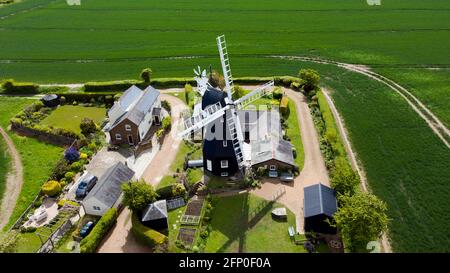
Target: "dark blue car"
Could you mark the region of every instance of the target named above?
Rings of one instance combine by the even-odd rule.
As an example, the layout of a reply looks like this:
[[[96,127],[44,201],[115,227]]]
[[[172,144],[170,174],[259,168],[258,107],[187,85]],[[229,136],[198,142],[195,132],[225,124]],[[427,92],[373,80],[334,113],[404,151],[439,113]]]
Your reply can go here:
[[[84,198],[88,193],[95,185],[98,179],[96,176],[90,175],[89,174],[82,178],[82,181],[80,182],[76,191],[76,197],[79,198]]]
[[[84,225],[80,231],[80,237],[84,238],[85,237],[89,234],[92,229],[94,225],[94,222],[92,221],[90,221],[88,222]]]

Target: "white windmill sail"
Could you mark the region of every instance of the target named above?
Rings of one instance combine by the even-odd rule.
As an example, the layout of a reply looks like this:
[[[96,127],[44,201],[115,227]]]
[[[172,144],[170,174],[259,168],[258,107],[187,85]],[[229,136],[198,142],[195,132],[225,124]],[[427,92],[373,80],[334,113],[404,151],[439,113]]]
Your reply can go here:
[[[206,70],[201,70],[200,66],[198,66],[197,71],[195,68],[194,71],[195,76],[194,78],[197,83],[197,91],[201,94],[199,95],[203,96],[207,89],[209,84],[209,80],[207,76]]]
[[[226,44],[225,35],[222,35],[217,37],[217,43],[221,60],[222,70],[223,68],[223,73],[225,81],[225,90],[228,94],[228,98],[231,102],[232,98],[232,94],[233,82],[231,71],[231,68],[229,60],[227,48]]]

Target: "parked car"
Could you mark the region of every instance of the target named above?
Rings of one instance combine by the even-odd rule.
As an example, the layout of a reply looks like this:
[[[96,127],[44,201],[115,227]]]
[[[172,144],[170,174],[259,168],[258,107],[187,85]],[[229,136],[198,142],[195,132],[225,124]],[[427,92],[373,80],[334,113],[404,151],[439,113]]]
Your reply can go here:
[[[94,225],[94,222],[92,221],[87,222],[81,229],[80,232],[80,237],[83,238],[87,236],[90,232],[92,229]]]
[[[95,185],[98,179],[97,177],[93,175],[88,174],[84,177],[83,177],[77,188],[76,192],[76,196],[77,198],[81,198],[85,197],[88,193]]]
[[[282,173],[280,177],[280,180],[283,182],[290,182],[294,181],[294,175],[291,173]]]

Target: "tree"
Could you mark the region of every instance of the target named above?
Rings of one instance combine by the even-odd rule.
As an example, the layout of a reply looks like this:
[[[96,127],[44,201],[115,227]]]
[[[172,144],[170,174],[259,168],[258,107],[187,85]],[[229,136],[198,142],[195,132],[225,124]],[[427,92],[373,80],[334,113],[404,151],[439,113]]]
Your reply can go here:
[[[209,82],[213,87],[222,89],[223,90],[225,86],[225,82],[224,78],[220,73],[215,70],[214,70],[210,73],[209,74]]]
[[[185,83],[185,99],[187,104],[190,105],[190,95],[193,91],[193,89],[191,85],[187,83],[186,85]]]
[[[69,148],[65,150],[64,157],[66,161],[70,162],[74,162],[78,160],[80,156],[80,155],[76,148],[72,146],[72,147]]]
[[[143,180],[138,181],[131,181],[127,183],[123,183],[121,187],[124,194],[123,202],[130,210],[138,212],[146,208],[148,205],[156,200],[156,194],[153,187],[149,184],[148,184]]]
[[[17,250],[19,237],[18,236],[18,232],[13,230],[12,231],[5,233],[1,234],[0,237],[0,253],[15,253]]]
[[[303,84],[303,88],[306,93],[310,93],[309,92],[317,89],[320,80],[320,76],[317,71],[316,71],[312,69],[301,69],[299,72],[299,77],[301,80]]]
[[[94,133],[97,131],[97,126],[93,120],[85,117],[86,118],[83,118],[80,124],[80,128],[83,135],[85,135],[85,136],[89,134]]]
[[[374,195],[358,191],[353,195],[351,196],[347,194],[339,197],[340,206],[334,217],[334,222],[332,225],[339,229],[342,235],[345,244],[348,249],[353,252],[366,248],[367,244],[371,241],[377,240],[381,237],[382,233],[387,231],[388,218],[386,214],[387,208],[386,204]]]
[[[246,90],[238,85],[234,85],[233,88],[233,92],[232,96],[233,100],[236,100],[242,97],[246,94]]]
[[[152,70],[150,68],[146,68],[144,69],[143,69],[140,75],[140,76],[144,81],[146,83],[150,83],[151,78],[152,74]]]
[[[331,179],[331,185],[336,191],[340,195],[347,194],[351,196],[355,193],[360,183],[360,179],[357,173],[354,172],[351,168],[347,167],[338,167],[332,172]]]

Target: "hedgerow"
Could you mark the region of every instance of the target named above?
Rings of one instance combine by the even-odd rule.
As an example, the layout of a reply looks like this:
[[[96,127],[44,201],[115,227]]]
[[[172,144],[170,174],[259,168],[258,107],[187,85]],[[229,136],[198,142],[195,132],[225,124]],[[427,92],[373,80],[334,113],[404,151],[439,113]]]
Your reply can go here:
[[[117,211],[115,208],[111,208],[105,213],[95,225],[91,232],[86,237],[81,240],[80,245],[80,253],[94,253],[104,237],[109,231],[116,222],[117,218]]]
[[[161,245],[167,242],[168,240],[167,236],[153,229],[149,228],[145,226],[140,222],[138,217],[136,213],[132,213],[132,226],[131,230],[133,234],[134,235],[135,235],[137,239],[147,246],[154,247],[158,245]]]

